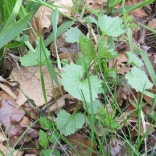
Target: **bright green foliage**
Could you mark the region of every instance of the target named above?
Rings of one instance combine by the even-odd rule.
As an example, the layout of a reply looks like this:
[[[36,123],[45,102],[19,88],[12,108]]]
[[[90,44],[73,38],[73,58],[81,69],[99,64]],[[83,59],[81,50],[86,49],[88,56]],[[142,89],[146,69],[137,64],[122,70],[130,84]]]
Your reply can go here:
[[[10,25],[9,27],[3,30],[0,34],[0,48],[1,48],[6,45],[6,44],[12,40],[18,35],[19,35],[19,33],[23,31],[23,29],[27,26],[30,19],[32,18],[33,14],[34,13],[29,13],[29,14],[19,21]]]
[[[117,70],[114,68],[107,68],[107,76],[109,77],[116,78],[117,74]]]
[[[93,47],[92,40],[88,38],[83,35],[80,35],[80,45],[81,51],[84,57],[85,55],[91,62],[94,58],[95,53],[93,49],[95,49]]]
[[[44,44],[37,44],[37,47],[35,49],[35,53],[33,53],[30,49],[29,52],[27,54],[20,58],[21,65],[26,67],[31,66],[33,66],[41,64],[46,64],[46,58],[47,56],[48,60],[50,56],[50,52],[46,49],[48,48],[45,48]],[[46,57],[44,56],[46,55]]]
[[[40,130],[39,133],[39,140],[38,138],[39,143],[43,148],[47,148],[48,144],[48,140],[47,135],[44,131]]]
[[[131,71],[127,73],[125,77],[128,81],[128,82],[131,86],[133,88],[138,92],[139,90],[139,92],[143,92],[143,90],[150,89],[152,88],[153,84],[149,81],[147,76],[144,71],[143,71],[140,69],[136,67],[132,67],[134,68],[131,68]]]
[[[75,43],[75,42],[79,43],[79,39],[81,32],[77,27],[74,28],[72,27],[65,32],[65,37],[66,35],[65,41],[69,43]]]
[[[104,40],[104,37],[100,37],[98,41],[98,57],[103,58],[109,58],[107,59],[117,58],[118,55],[117,52],[114,51],[114,49],[112,49],[108,46],[107,41]]]
[[[97,114],[99,112],[100,108],[102,105],[100,101],[98,100],[97,100],[93,102],[93,114]],[[91,114],[92,114],[92,108],[91,103],[86,103],[86,106],[84,103],[84,107],[87,111],[88,112]],[[87,108],[86,109],[86,107],[87,107]]]
[[[122,19],[118,17],[114,17],[114,18],[104,15],[100,15],[98,19],[99,27],[100,29],[104,36],[105,35],[115,37],[119,36],[123,34],[125,32],[124,27],[122,23],[123,23]]]
[[[56,121],[56,123],[57,127],[61,134],[64,134],[66,136],[70,135],[74,133],[79,129],[81,129],[84,123],[85,119],[83,114],[79,113],[78,113],[71,115],[67,112],[65,110],[61,110],[58,114]]]
[[[60,156],[60,151],[58,150],[53,150],[53,153],[51,149],[45,149],[41,151],[40,156]]]
[[[131,64],[135,65],[139,67],[142,67],[143,65],[143,64],[142,60],[137,57],[137,55],[131,52],[128,52],[126,53],[128,57],[128,63]]]
[[[88,102],[90,102],[90,92],[89,88],[88,79],[82,80],[83,75],[84,77],[85,71],[82,66],[78,65],[76,65],[73,63],[69,64],[71,65],[66,65],[63,69],[63,73],[61,74],[62,78],[62,83],[64,87],[65,90],[69,92],[73,97],[78,99],[82,101],[83,101],[85,97],[85,100]],[[97,75],[91,75],[93,76],[89,76],[91,88],[92,98],[93,101],[95,101],[97,97],[98,99],[98,93],[99,95],[102,91],[101,86],[101,82],[103,82],[99,79],[98,79]]]
[[[46,130],[49,130],[53,128],[53,125],[51,121],[46,117],[40,117],[39,121],[42,128]]]
[[[77,65],[81,65],[83,68],[84,69],[88,69],[90,65],[90,59],[89,61],[88,57],[84,56],[83,57],[79,57],[76,63]]]
[[[120,129],[121,127],[120,123],[114,119],[113,120],[111,114],[107,114],[106,118],[102,121],[104,121],[104,125],[105,123],[109,128],[110,129],[114,130],[115,129]]]
[[[58,140],[59,134],[56,130],[55,132],[51,133],[48,137],[48,139],[51,143],[55,144]]]
[[[87,23],[93,23],[97,25],[98,25],[98,23],[96,19],[92,16],[88,16],[83,19],[85,19]]]

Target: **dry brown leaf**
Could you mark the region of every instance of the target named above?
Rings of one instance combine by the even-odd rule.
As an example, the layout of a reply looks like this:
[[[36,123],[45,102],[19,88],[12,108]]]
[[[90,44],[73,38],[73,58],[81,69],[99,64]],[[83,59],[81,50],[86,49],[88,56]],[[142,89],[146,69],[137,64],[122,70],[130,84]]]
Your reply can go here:
[[[108,154],[109,152],[111,156],[117,156],[121,151],[123,147],[124,149],[123,141],[122,143],[119,139],[115,138],[113,140],[109,142],[109,143],[105,148]]]
[[[57,40],[57,48],[60,60],[61,59],[66,59],[70,61],[74,61],[74,55],[78,53],[78,47],[76,43],[72,43],[72,44],[65,42],[65,40],[61,35]],[[50,50],[52,54],[52,57],[53,55],[56,59],[57,57],[54,43],[53,42],[50,46]]]
[[[146,13],[140,8],[139,7],[138,9],[131,11],[127,14],[135,16],[142,18],[148,17],[147,13]]]
[[[39,37],[40,35],[41,37],[42,33],[43,28],[49,28],[51,25],[51,16],[52,10],[49,8],[45,6],[41,6],[38,10],[34,16],[31,21],[31,24],[34,30]],[[35,38],[32,32],[30,30],[30,42],[33,43],[34,43]]]
[[[52,112],[58,109],[60,109],[64,107],[65,105],[65,101],[66,97],[68,99],[73,99],[73,97],[69,94],[65,94],[67,95],[63,95],[63,97],[58,98],[56,102],[57,103],[55,103],[50,106],[49,106],[48,110],[45,111],[48,112],[50,110]],[[43,110],[46,108],[42,108]]]
[[[132,11],[131,11],[127,14],[135,16],[142,18],[144,18],[148,16],[147,13],[145,13],[141,8],[137,8],[139,9],[136,9]],[[125,6],[137,5],[138,4],[144,1],[142,0],[126,0],[125,2]]]
[[[53,10],[45,6],[41,6],[38,10],[34,16],[31,21],[31,24],[33,28],[38,36],[42,36],[42,30],[45,29],[49,29],[51,27],[52,23],[51,18],[51,14]],[[59,10],[64,13],[70,16],[71,16],[71,13],[72,9],[71,9],[73,5],[72,0],[56,0],[54,3],[54,5],[56,5],[60,7]],[[35,38],[32,32],[30,30],[30,37],[31,43],[33,43],[35,39]],[[59,19],[60,23],[62,19],[61,19],[62,17],[60,15]]]
[[[0,143],[0,150],[7,156],[9,153],[9,151],[10,153],[12,149],[5,146],[4,147],[2,143]],[[23,153],[25,152],[21,151],[14,150],[14,151],[11,156],[23,156]]]
[[[0,82],[3,82],[9,84],[11,86],[16,86],[17,84],[13,82],[13,83],[8,81],[1,76],[0,77]]]
[[[10,121],[11,123],[10,119],[11,121],[10,117],[11,118],[16,121],[18,122],[22,119],[25,114],[25,113],[22,109],[18,108],[17,107],[15,103],[13,102],[15,101],[9,100],[2,100],[2,103],[0,111],[0,121],[3,125],[4,127],[5,125],[5,131],[7,134],[10,128]]]
[[[13,100],[15,99],[10,96],[10,95],[3,91],[1,91],[0,94],[0,100],[5,99],[9,100]]]
[[[18,145],[23,145],[23,143],[31,142],[29,141],[33,139],[33,138],[37,138],[39,133],[37,130],[30,128],[26,133],[23,137],[22,135],[22,137],[18,143]],[[10,146],[13,146],[18,140],[20,136],[13,135],[13,137],[12,135],[9,139],[9,142]],[[18,126],[15,127],[18,128]],[[19,129],[15,130],[18,131],[18,130]],[[19,127],[21,126],[20,124]],[[31,147],[30,145],[29,148]]]
[[[87,0],[87,7],[88,7],[92,9],[98,9],[102,8],[106,6],[107,0]]]
[[[21,136],[26,129],[26,128],[21,126],[20,124],[21,123],[15,120],[11,117],[10,118],[10,125],[8,131],[6,127],[5,131],[9,134],[10,137],[15,136]]]
[[[130,70],[126,65],[128,61],[127,57],[126,56],[123,52],[120,52],[118,53],[119,57],[117,59],[117,67],[118,73],[123,75],[129,71]],[[109,62],[109,66],[110,68],[114,67],[114,63],[115,63],[113,59],[112,58]]]
[[[86,138],[83,136],[77,133],[73,134],[67,137],[67,138],[70,142],[71,144],[75,146],[76,149],[80,155],[89,155],[89,150],[87,149],[92,148],[93,151],[92,156],[96,156],[97,155],[96,151],[96,147],[95,143],[91,142],[91,140],[90,140],[87,138]]]
[[[127,93],[125,88],[121,86],[119,86],[117,90],[117,101],[120,107],[123,103],[124,102],[122,101],[127,99]]]
[[[20,105],[24,104],[27,100],[28,99],[24,96],[26,95],[31,99],[32,99],[37,106],[40,106],[44,104],[45,102],[42,90],[40,76],[40,72],[39,67],[33,66],[34,67],[30,67],[24,68],[26,67],[21,68],[20,73],[19,72],[17,67],[14,68],[11,74],[10,80],[11,79],[17,81],[20,85],[21,91],[20,89],[19,94],[16,102],[19,106]],[[50,75],[48,70],[46,66],[44,66],[42,67],[43,73],[45,86],[47,98],[48,102],[53,96],[52,91],[52,84]],[[60,78],[58,75],[58,80],[60,80]],[[55,69],[56,72],[59,72],[57,71],[59,70]],[[55,83],[54,86],[55,87],[56,87]]]
[[[14,100],[17,100],[17,98],[16,94],[13,93],[9,87],[5,85],[0,83],[0,88],[10,95]]]
[[[6,136],[3,135],[5,134],[0,132],[0,143],[2,143],[7,139]]]
[[[70,16],[71,16],[73,3],[72,0],[56,0],[54,4],[55,5],[62,7],[57,9],[61,10],[60,11]]]
[[[20,122],[20,124],[22,127],[26,127],[30,126],[30,120],[26,117],[24,116]]]
[[[153,28],[151,29],[156,29],[156,19],[152,19],[152,20],[148,22],[148,27]]]
[[[153,134],[151,133],[155,132],[154,127],[150,125],[150,123],[149,122],[145,122],[146,131],[148,131],[148,134]],[[138,124],[136,124],[130,131],[132,136],[138,136]],[[144,130],[143,125],[141,122],[140,131],[141,135],[144,135],[145,134]]]

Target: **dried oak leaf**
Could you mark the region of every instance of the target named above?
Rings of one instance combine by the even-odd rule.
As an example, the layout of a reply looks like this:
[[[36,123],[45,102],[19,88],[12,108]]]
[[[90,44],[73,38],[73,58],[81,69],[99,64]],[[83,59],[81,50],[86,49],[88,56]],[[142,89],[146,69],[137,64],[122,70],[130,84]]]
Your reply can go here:
[[[0,112],[0,121],[3,125],[4,127],[5,125],[5,132],[7,133],[9,131],[11,122],[10,118],[12,118],[14,120],[18,122],[22,119],[25,114],[25,113],[22,109],[18,108],[17,107],[14,101],[10,100],[2,100],[2,102]]]
[[[17,67],[14,68],[11,74],[11,75],[10,79],[13,80],[17,81],[20,85],[20,89],[18,97],[16,102],[19,106],[20,105],[24,104],[27,100],[26,95],[31,99],[32,99],[37,106],[40,106],[44,104],[45,102],[42,90],[41,82],[40,77],[40,71],[39,67],[33,66],[31,67],[24,68],[26,67],[24,67],[20,69],[20,72]],[[48,102],[52,97],[53,95],[52,92],[52,84],[50,75],[48,70],[46,66],[43,66],[42,69],[43,74],[44,78],[44,81],[46,92]],[[60,78],[58,75],[58,80],[60,80]],[[55,69],[56,72],[59,72],[57,71],[59,70]],[[55,87],[56,87],[55,83],[54,86]]]

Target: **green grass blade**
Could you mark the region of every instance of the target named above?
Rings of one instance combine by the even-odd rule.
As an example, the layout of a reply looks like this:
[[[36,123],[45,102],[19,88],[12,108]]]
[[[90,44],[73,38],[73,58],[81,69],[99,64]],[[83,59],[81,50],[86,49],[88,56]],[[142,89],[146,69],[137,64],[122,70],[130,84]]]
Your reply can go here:
[[[156,30],[147,26],[142,24],[138,22],[138,24],[149,30],[154,33],[156,33]]]
[[[130,28],[128,28],[127,34],[130,48],[130,51],[133,52],[133,48],[132,37],[132,33]]]
[[[29,20],[32,18],[33,12],[30,13],[22,19],[16,23],[13,24],[9,27],[0,33],[0,48],[1,48],[13,39],[21,32],[22,32],[24,28],[28,25]]]
[[[58,9],[55,9],[55,11],[53,11],[52,16],[53,29],[54,37],[54,41],[55,49],[57,57],[58,68],[61,70],[62,68],[61,69],[61,64],[60,59],[58,53],[56,41],[57,30],[58,20]]]
[[[57,30],[57,31],[56,37],[59,37],[61,35],[69,28],[74,24],[74,21],[68,20],[62,24]],[[47,47],[48,45],[54,41],[54,31],[44,42],[45,46]]]
[[[154,71],[151,63],[145,52],[142,50],[140,50],[140,54],[143,60],[144,60],[144,64],[145,63],[148,70],[150,76],[154,84],[156,85],[156,78],[155,71]]]
[[[3,31],[4,30],[12,24],[16,17],[22,4],[22,1],[24,0],[17,0],[17,1],[10,16],[9,17],[9,18],[6,22],[2,30]]]
[[[155,1],[153,0],[146,0],[142,2],[137,5],[136,5],[130,9],[129,8],[128,12],[134,10],[138,8],[140,8],[149,4]]]

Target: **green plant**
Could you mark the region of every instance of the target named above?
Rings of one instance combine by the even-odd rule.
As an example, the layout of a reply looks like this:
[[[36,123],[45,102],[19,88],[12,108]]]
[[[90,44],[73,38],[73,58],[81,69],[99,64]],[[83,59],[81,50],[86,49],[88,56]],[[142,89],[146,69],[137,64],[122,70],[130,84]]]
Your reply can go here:
[[[26,33],[28,32],[23,30],[27,27],[30,20],[38,9],[38,6],[35,7],[33,11],[30,12],[23,7],[22,0],[16,0],[18,1],[12,0],[14,1],[9,0],[9,1],[2,0],[1,3],[0,18],[1,16],[0,28],[1,26],[0,33],[0,57],[1,63],[0,65],[6,75],[6,68],[7,70],[6,63],[6,56],[8,52],[18,53],[18,55],[23,55],[24,48],[24,44],[21,42],[16,41],[15,38],[18,36],[20,36],[20,33],[28,34]]]
[[[42,90],[49,116],[43,113],[40,108],[38,109],[41,115],[34,123],[30,125],[14,145],[9,153],[10,156],[20,140],[35,122],[39,122],[41,127],[39,132],[39,136],[38,140],[39,144],[40,156],[54,155],[59,156],[61,151],[56,149],[57,144],[61,147],[63,152],[68,156],[68,153],[62,144],[66,143],[77,155],[81,155],[66,137],[81,129],[85,129],[91,142],[96,144],[99,151],[94,151],[93,146],[89,144],[87,148],[88,155],[92,155],[93,152],[97,155],[112,155],[106,151],[109,144],[115,137],[119,138],[122,142],[126,143],[129,155],[142,155],[140,148],[142,144],[146,141],[146,137],[150,134],[151,127],[141,135],[141,127],[145,120],[150,121],[151,125],[155,124],[156,117],[154,113],[154,108],[156,96],[150,91],[156,83],[155,73],[149,60],[145,53],[133,43],[132,38],[131,28],[137,26],[131,22],[133,17],[128,15],[128,12],[137,8],[144,6],[153,1],[149,0],[145,1],[135,6],[124,7],[125,0],[107,0],[107,9],[100,11],[90,10],[96,17],[86,16],[84,24],[88,29],[88,38],[76,27],[70,27],[75,23],[79,21],[59,11],[57,6],[52,5],[41,0],[28,1],[24,8],[21,0],[5,1],[0,1],[0,15],[2,19],[0,22],[0,47],[3,53],[2,58],[4,67],[5,63],[5,57],[8,51],[18,48],[21,65],[25,67],[34,66],[39,66],[40,70],[40,77]],[[64,110],[59,110],[55,121],[48,104],[45,87],[44,74],[42,70],[42,65],[46,65],[51,77],[53,89],[54,87],[53,82],[54,80],[63,96],[63,93],[53,66],[56,63],[61,72],[62,81],[61,83],[66,91],[80,102],[84,108],[81,113],[79,104],[71,114]],[[28,23],[40,5],[45,5],[53,10],[52,17],[53,31],[48,38],[44,41],[40,38],[36,38],[36,47],[34,48],[30,43],[25,28],[28,28]],[[76,43],[82,54],[81,57],[77,57],[75,62],[61,61],[59,57],[57,45],[57,37],[64,33],[66,43]],[[116,64],[110,68],[108,65],[111,60],[117,61],[119,56],[115,46],[118,40],[128,41],[130,49],[126,54],[128,61],[126,65],[130,67],[130,71],[123,75],[119,75]],[[118,103],[117,98],[117,88],[124,85],[127,90],[134,89],[137,93],[137,99],[134,94],[134,101],[130,101],[130,105],[134,106],[134,110],[130,111],[129,116],[124,116],[124,112],[127,108],[121,108]],[[136,113],[138,116],[138,134],[137,139],[133,142],[128,122]],[[149,95],[153,101],[149,115],[146,117],[142,110],[149,103],[143,103],[143,95]],[[76,14],[80,12],[82,18],[86,8],[86,2],[82,9],[81,4],[82,0],[77,1],[73,0]],[[51,42],[54,42],[57,59],[56,61],[51,61],[48,46]],[[58,13],[69,19],[58,27]],[[140,69],[145,63],[153,82],[150,82],[145,72]],[[25,47],[29,50],[27,54],[20,53],[19,49]],[[118,12],[123,16],[123,20],[120,16],[114,17],[110,17],[114,12]],[[93,34],[92,29],[92,22],[96,28],[97,35]],[[122,2],[122,6],[115,10],[115,6]],[[121,128],[124,123],[127,133]],[[9,37],[8,33],[13,29],[15,29]],[[119,123],[118,119],[123,116],[123,120]],[[54,98],[56,102],[56,96],[54,93]],[[35,5],[36,10],[32,11]],[[104,11],[107,15],[102,14]],[[3,156],[4,154],[0,151]],[[9,14],[11,15],[9,19]]]

